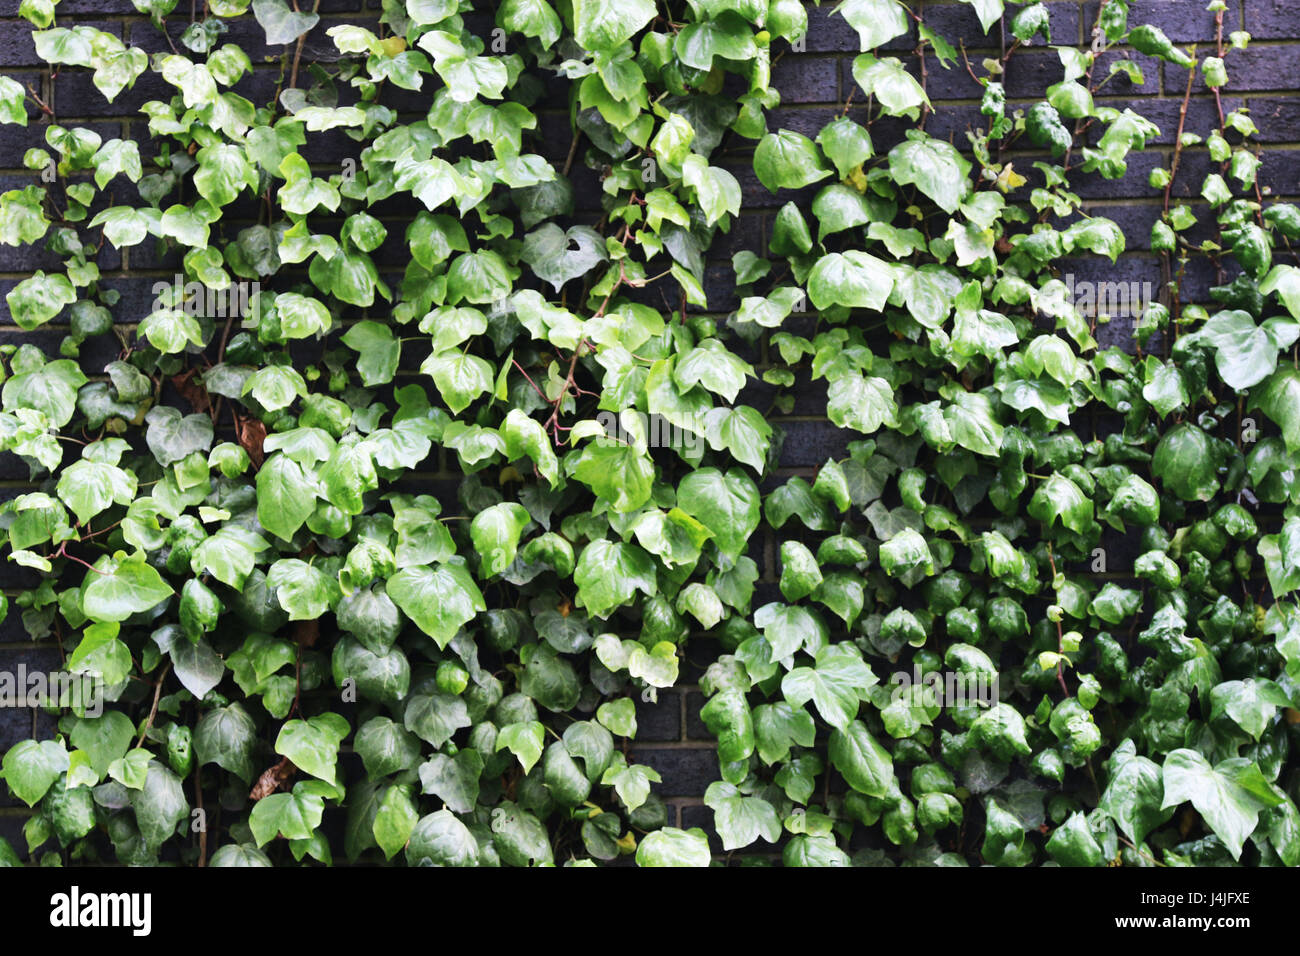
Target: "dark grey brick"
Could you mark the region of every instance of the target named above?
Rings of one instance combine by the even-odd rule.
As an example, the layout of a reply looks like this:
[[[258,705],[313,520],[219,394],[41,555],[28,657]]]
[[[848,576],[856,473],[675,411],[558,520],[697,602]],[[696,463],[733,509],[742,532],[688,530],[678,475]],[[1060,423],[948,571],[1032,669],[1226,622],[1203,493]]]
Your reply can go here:
[[[629,760],[652,767],[663,777],[664,783],[658,787],[658,791],[665,796],[702,796],[709,784],[718,778],[717,751],[710,749],[687,749],[683,748],[659,749],[648,747],[636,747]]]

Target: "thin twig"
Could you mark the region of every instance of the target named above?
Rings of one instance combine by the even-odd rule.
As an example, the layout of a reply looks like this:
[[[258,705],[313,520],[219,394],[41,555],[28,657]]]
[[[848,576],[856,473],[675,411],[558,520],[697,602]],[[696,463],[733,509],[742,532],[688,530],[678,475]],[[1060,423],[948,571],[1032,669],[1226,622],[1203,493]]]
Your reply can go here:
[[[151,709],[136,743],[137,750],[142,746],[145,739],[154,722],[157,712],[161,695],[162,685],[171,668],[171,663],[169,659],[165,664],[156,681]]]

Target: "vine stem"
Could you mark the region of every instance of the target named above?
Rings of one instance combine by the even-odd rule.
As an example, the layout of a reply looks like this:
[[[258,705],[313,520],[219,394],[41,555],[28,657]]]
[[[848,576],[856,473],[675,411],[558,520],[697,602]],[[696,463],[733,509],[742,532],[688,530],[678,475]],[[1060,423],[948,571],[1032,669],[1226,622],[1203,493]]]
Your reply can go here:
[[[298,37],[290,74],[290,88],[296,88],[297,78],[301,57],[305,42],[306,32]],[[320,0],[314,0],[312,10],[313,14],[317,13],[320,4]],[[294,0],[293,5],[296,13],[298,9],[297,0]]]
[[[165,664],[155,683],[153,698],[150,711],[136,743],[136,749],[140,748],[153,724],[156,717],[164,681],[171,668],[171,663],[169,659]]]
[[[1056,674],[1058,682],[1066,698],[1072,697],[1064,680],[1062,662],[1058,659],[1056,667]],[[1058,655],[1064,655],[1063,644],[1063,629],[1059,619],[1055,622],[1058,634]],[[1054,579],[1058,573],[1053,553],[1049,544],[1047,551]]]
[[[1168,217],[1173,185],[1181,161],[1183,136],[1195,75],[1195,64],[1188,69],[1188,77],[1184,95],[1181,104],[1178,124],[1169,176],[1163,194],[1163,215]],[[1179,304],[1180,295],[1175,294],[1170,296],[1171,311],[1174,323],[1175,339],[1178,334],[1179,317],[1180,313]],[[1164,257],[1167,269],[1172,270],[1166,250]],[[1193,61],[1195,57],[1195,46],[1192,50]]]

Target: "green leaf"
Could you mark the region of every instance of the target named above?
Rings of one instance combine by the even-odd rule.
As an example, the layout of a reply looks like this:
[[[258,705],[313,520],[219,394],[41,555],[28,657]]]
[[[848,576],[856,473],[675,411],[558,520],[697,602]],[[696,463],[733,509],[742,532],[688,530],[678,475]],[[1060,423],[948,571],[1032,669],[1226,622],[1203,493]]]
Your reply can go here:
[[[451,352],[431,354],[421,367],[421,371],[434,379],[443,401],[455,415],[463,411],[480,396],[493,390],[493,369],[484,359],[474,355]]]
[[[538,720],[506,724],[499,729],[494,750],[508,749],[519,761],[526,773],[530,772],[542,755],[545,739],[545,728]]]
[[[321,822],[324,809],[324,799],[300,782],[290,793],[275,793],[256,802],[249,816],[248,825],[258,846],[263,846],[278,835],[293,841],[310,839]]]
[[[254,752],[258,742],[255,723],[240,703],[234,702],[228,706],[212,708],[204,713],[194,730],[193,746],[199,767],[212,762],[234,774],[247,784],[251,784],[255,775]]]
[[[340,595],[336,578],[310,563],[295,558],[277,560],[267,572],[267,584],[276,591],[277,599],[281,607],[288,612],[290,621],[311,620],[321,617],[336,603]]]
[[[754,171],[761,183],[774,193],[782,189],[798,189],[826,178],[832,174],[825,166],[815,144],[804,135],[788,130],[782,130],[764,136],[755,150],[753,160]]]
[[[88,572],[89,580],[82,595],[82,608],[87,617],[100,622],[121,622],[134,614],[149,610],[175,593],[173,588],[162,579],[157,570],[147,564],[142,553],[128,557],[120,552],[102,573]]]
[[[714,468],[702,468],[691,472],[679,483],[677,495],[678,508],[696,519],[712,532],[721,552],[733,558],[738,557],[748,545],[749,537],[758,526],[760,519],[760,497],[756,485],[739,469],[730,469],[726,473]]]
[[[319,16],[313,12],[300,12],[290,9],[289,5],[282,0],[253,0],[252,6],[255,18],[265,31],[267,44],[272,46],[291,43],[312,29],[319,21]]]
[[[483,759],[477,751],[466,749],[452,756],[436,753],[418,769],[423,793],[435,795],[445,803],[448,809],[458,813],[471,813],[477,801],[480,790],[479,778],[483,768]],[[418,744],[413,737],[397,725],[393,725],[394,731],[401,733],[412,741],[412,761],[418,756]],[[394,764],[394,771],[404,769],[410,765],[409,761]],[[390,764],[376,764],[375,771]],[[372,770],[372,777],[381,775]]]
[[[864,252],[850,251],[845,253],[831,253],[820,258],[809,273],[807,284],[809,297],[816,309],[824,309],[837,305],[853,308],[863,308],[878,312],[883,310],[893,288],[894,272],[888,263]]]
[[[894,57],[878,59],[871,53],[863,53],[854,60],[852,70],[854,79],[865,92],[874,97],[886,114],[917,119],[921,106],[928,106],[930,101],[923,87],[907,71],[900,60]],[[924,134],[920,134],[918,139],[927,139]],[[909,136],[916,132],[909,130]],[[891,168],[893,163],[891,152]]]
[[[890,173],[895,182],[906,184],[913,184],[945,211],[952,214],[969,194],[971,187],[969,177],[972,165],[951,145],[916,131],[909,131],[907,139],[893,148],[889,153]]]
[[[406,849],[407,861],[412,865],[457,866],[478,866],[480,850],[473,833],[449,810],[443,809],[421,818],[413,829]]]
[[[617,607],[631,602],[638,589],[649,598],[657,592],[657,584],[654,565],[647,553],[637,545],[598,539],[588,544],[578,558],[573,577],[578,589],[579,603],[593,616],[604,618]]]
[[[897,408],[892,387],[883,379],[850,372],[832,381],[828,389],[827,415],[834,424],[870,434],[885,426],[898,427]]]
[[[1093,503],[1072,480],[1058,473],[1052,475],[1038,486],[1029,503],[1028,512],[1031,517],[1041,521],[1050,529],[1058,520],[1064,527],[1083,535],[1093,523]]]
[[[888,751],[878,743],[863,723],[858,720],[853,720],[842,727],[838,727],[831,732],[828,754],[831,764],[839,771],[854,790],[875,797],[886,797],[894,783],[893,763]]]
[[[865,700],[871,687],[880,681],[861,658],[839,646],[831,645],[816,651],[816,667],[798,666],[784,676],[781,683],[781,691],[787,702],[798,709],[811,699],[820,716],[835,729],[844,730],[856,716],[861,700]]]
[[[339,747],[343,739],[351,733],[351,728],[345,719],[335,714],[328,712],[315,717],[289,720],[281,728],[275,744],[275,752],[287,758],[297,767],[309,774],[332,785],[337,785],[336,769]]]
[[[1153,473],[1160,477],[1169,491],[1186,501],[1209,501],[1220,487],[1217,474],[1220,456],[1211,439],[1204,431],[1192,424],[1181,424],[1166,432],[1157,445],[1152,461]],[[1300,393],[1300,378],[1297,378],[1297,392]]]
[[[557,292],[570,280],[584,275],[607,259],[602,237],[588,226],[574,226],[566,230],[549,221],[525,236],[520,258],[531,265],[535,274],[552,285]]]
[[[482,572],[488,576],[498,575],[513,563],[521,534],[531,519],[526,509],[513,501],[494,505],[478,513],[472,520],[470,531],[472,541],[482,560]]]
[[[1270,375],[1251,393],[1249,407],[1261,410],[1280,427],[1287,449],[1292,452],[1300,451],[1300,371],[1288,365],[1283,365]],[[1176,448],[1167,453],[1172,458],[1176,453],[1180,461],[1199,463],[1210,457],[1200,444],[1187,439],[1182,439]],[[1212,485],[1203,467],[1198,470],[1200,477],[1196,490],[1208,490],[1208,494],[1194,496],[1206,501],[1217,487],[1217,481]]]
[[[907,33],[910,26],[906,8],[896,0],[846,0],[832,11],[838,13],[858,32],[861,50],[871,50]]]
[[[131,794],[131,801],[134,808],[140,835],[147,846],[155,848],[160,846],[175,834],[178,824],[189,817],[189,808],[180,778],[156,760],[149,760],[144,785]]]
[[[612,52],[637,33],[655,17],[657,12],[655,3],[650,0],[574,0],[573,7],[574,36],[580,46],[594,52]]]
[[[317,503],[317,487],[312,477],[297,461],[282,452],[271,454],[256,476],[258,522],[268,531],[285,541],[290,541],[306,520],[315,511]]]
[[[1244,758],[1228,758],[1213,766],[1198,752],[1183,748],[1170,752],[1163,766],[1164,799],[1161,808],[1172,808],[1189,801],[1227,848],[1235,860],[1239,859],[1244,841],[1254,832],[1260,811],[1283,803],[1285,798],[1264,778],[1255,764]]]
[[[776,811],[768,801],[760,797],[743,795],[734,785],[717,780],[709,786],[704,797],[704,804],[714,810],[714,824],[725,850],[730,851],[751,845],[760,838],[769,843],[775,843],[781,838],[783,827]]]
[[[23,740],[9,748],[4,756],[2,765],[5,779],[11,792],[30,807],[35,806],[69,765],[69,756],[63,745],[52,740]]]
[[[472,620],[478,612],[487,610],[484,598],[468,572],[461,565],[445,564],[436,568],[408,567],[398,571],[387,583],[387,593],[404,613],[443,649],[462,626]]]
[[[43,270],[37,270],[32,276],[17,283],[5,296],[14,323],[24,330],[30,331],[54,319],[67,306],[77,301],[77,292],[67,276],[60,274],[47,275]]]

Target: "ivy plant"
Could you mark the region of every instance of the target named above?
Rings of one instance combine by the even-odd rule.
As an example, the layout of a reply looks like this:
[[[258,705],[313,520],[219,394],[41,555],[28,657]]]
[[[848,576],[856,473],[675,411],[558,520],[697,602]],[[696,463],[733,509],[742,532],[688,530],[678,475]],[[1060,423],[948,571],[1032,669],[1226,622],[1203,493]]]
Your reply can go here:
[[[164,93],[140,107],[149,137],[137,143],[63,121],[37,88],[0,77],[0,121],[45,130],[24,161],[35,183],[0,194],[0,244],[42,249],[44,263],[5,295],[20,330],[66,329],[58,348],[3,346],[0,447],[29,466],[33,487],[0,505],[6,557],[24,576],[13,613],[91,692],[47,700],[57,729],[3,755],[4,784],[28,808],[25,850],[43,863],[254,865],[372,861],[441,866],[599,865],[706,866],[741,856],[790,865],[1297,865],[1300,847],[1292,742],[1300,703],[1300,264],[1300,209],[1265,199],[1254,121],[1221,99],[1246,33],[1225,34],[1218,0],[1213,55],[1177,46],[1120,0],[1102,0],[1087,46],[1054,45],[1046,5],[964,0],[981,26],[1011,40],[975,63],[964,40],[927,27],[921,0],[846,0],[831,11],[860,37],[850,98],[816,134],[778,126],[771,65],[805,40],[809,13],[798,0],[384,0],[376,23],[335,23],[283,0],[212,0],[187,18],[172,0],[133,0],[174,43],[154,54],[58,13],[57,0],[23,0],[36,51],[52,72],[86,71],[109,103],[147,74]],[[1117,180],[1163,133],[1152,120],[1105,97],[1156,62],[1191,94],[1199,76],[1218,104],[1214,129],[1178,128],[1148,183],[1164,199],[1148,245],[1163,261],[1161,288],[1138,311],[1082,301],[1063,275],[1071,262],[1117,263],[1133,237],[1079,199],[1081,175]],[[718,774],[702,796],[714,829],[680,828],[653,766],[637,761],[638,707],[687,682],[703,691],[702,722],[716,739]],[[897,56],[900,39],[980,86],[979,126],[935,136],[928,79]],[[782,422],[803,401],[841,430],[843,452],[797,474],[781,467]],[[105,250],[178,270],[145,312],[100,275]],[[1009,103],[1004,78],[1028,48],[1051,51],[1054,81],[1028,106]],[[277,52],[278,85],[269,103],[250,100],[255,68],[234,24]],[[759,239],[739,228],[750,178],[775,204]],[[1200,303],[1184,282],[1195,268],[1218,277]],[[1190,184],[1182,160],[1204,149],[1212,171]],[[720,262],[737,294],[728,312],[715,289]],[[303,54],[308,33],[333,47],[318,63]]]

